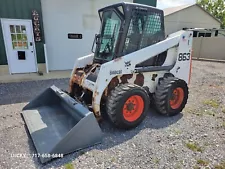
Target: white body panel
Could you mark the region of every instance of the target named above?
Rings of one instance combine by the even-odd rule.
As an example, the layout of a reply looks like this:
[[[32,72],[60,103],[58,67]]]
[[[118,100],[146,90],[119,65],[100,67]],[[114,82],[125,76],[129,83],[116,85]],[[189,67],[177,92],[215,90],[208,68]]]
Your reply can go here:
[[[85,65],[92,64],[94,56],[94,54],[91,54],[83,57],[79,57],[81,58],[76,59],[74,66],[74,68],[71,74],[71,78],[72,76],[75,72],[75,71],[77,68],[81,68],[87,66]]]
[[[100,112],[100,104],[102,96],[104,92],[111,80],[115,77],[119,77],[126,74],[131,74],[136,75],[136,65],[153,57],[167,50],[168,50],[166,60],[163,66],[173,66],[172,70],[164,71],[166,70],[153,71],[142,73],[144,76],[144,86],[148,87],[150,92],[154,93],[156,86],[158,83],[159,78],[163,77],[165,73],[172,73],[174,76],[184,80],[188,83],[189,79],[191,56],[193,32],[189,31],[179,31],[179,32],[172,34],[165,40],[153,45],[137,51],[122,57],[106,63],[101,65],[96,82],[95,81],[94,85],[88,81],[85,76],[81,86],[85,87],[93,91],[93,97],[94,97],[92,105],[94,112]],[[91,56],[90,54],[88,58],[87,56],[77,60],[75,64],[74,71],[79,67],[83,66],[85,62],[87,66],[90,62]],[[179,55],[184,53],[189,53],[189,59],[185,60],[179,60]],[[153,73],[158,75],[153,82],[152,78]],[[129,66],[125,66],[125,62],[130,62]],[[133,83],[134,79],[130,79],[127,81]]]
[[[181,79],[185,80],[188,85],[190,78],[191,62],[192,57],[191,59],[192,50],[192,43],[193,39],[191,35],[191,37],[189,37],[190,33],[188,35],[188,33],[184,35],[180,38],[179,46],[176,53],[174,53],[176,57],[176,63],[172,70],[170,72],[176,77],[180,79]],[[190,59],[187,61],[179,61],[179,54],[181,53],[190,53]],[[185,35],[185,39],[184,37]]]

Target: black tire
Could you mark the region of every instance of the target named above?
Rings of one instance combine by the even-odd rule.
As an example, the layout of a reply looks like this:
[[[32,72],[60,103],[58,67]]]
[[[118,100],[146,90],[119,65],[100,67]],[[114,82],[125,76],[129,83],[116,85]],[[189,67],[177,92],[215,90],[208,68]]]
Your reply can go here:
[[[189,93],[187,83],[183,80],[179,79],[175,77],[163,77],[165,78],[161,79],[156,89],[154,96],[153,95],[155,106],[158,112],[164,115],[171,116],[173,116],[179,114],[184,108],[187,102]],[[174,104],[175,102],[175,105],[173,105],[173,101],[170,100],[174,98],[175,97],[176,98]],[[178,94],[176,95],[177,92],[173,93],[174,91],[178,91]],[[176,105],[176,99],[178,100]],[[183,93],[179,95],[179,93]],[[183,92],[181,90],[182,88]],[[181,99],[182,97],[183,99],[183,100]],[[171,103],[172,101],[172,105]]]
[[[117,86],[114,90],[112,90],[107,100],[106,105],[106,111],[108,115],[111,122],[118,128],[125,129],[129,129],[133,128],[137,126],[143,121],[146,116],[149,106],[149,97],[147,93],[142,87],[132,84],[122,84]],[[140,106],[137,104],[139,108],[142,107],[141,109],[143,110],[141,114],[136,120],[132,121],[128,121],[123,113],[125,104],[132,96],[137,97],[142,99],[141,103],[145,103]],[[135,111],[135,107],[134,107],[129,110],[130,111]],[[127,107],[127,112],[128,114],[128,109]],[[128,107],[128,103],[126,106]],[[132,102],[128,102],[131,103],[132,105]]]

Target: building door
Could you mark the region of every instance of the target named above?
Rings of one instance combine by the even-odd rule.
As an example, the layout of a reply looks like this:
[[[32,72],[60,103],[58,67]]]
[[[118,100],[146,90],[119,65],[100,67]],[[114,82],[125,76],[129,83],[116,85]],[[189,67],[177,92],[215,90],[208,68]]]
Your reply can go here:
[[[36,53],[34,40],[33,33],[32,24],[31,20],[23,20],[5,19],[1,19],[3,34],[5,45],[7,57],[9,68],[10,73],[24,73],[37,72],[37,68]]]

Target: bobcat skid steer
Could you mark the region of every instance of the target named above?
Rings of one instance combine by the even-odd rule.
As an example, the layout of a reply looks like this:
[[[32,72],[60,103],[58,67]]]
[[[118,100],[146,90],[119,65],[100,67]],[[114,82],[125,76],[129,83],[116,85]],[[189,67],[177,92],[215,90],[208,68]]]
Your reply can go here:
[[[130,129],[135,127],[143,121],[148,111],[149,105],[154,105],[155,109],[160,113],[167,116],[172,116],[180,113],[187,103],[188,95],[188,84],[190,79],[191,69],[191,57],[193,33],[190,31],[182,31],[172,34],[165,38],[163,11],[149,6],[132,3],[118,3],[99,10],[99,14],[101,22],[100,34],[96,34],[92,49],[93,54],[79,58],[75,62],[74,68],[72,72],[68,92],[64,92],[57,87],[53,86],[29,103],[23,110],[22,114],[40,158],[43,163],[48,161],[55,157],[54,154],[67,154],[72,152],[101,142],[102,135],[98,122],[104,112],[107,114],[110,120],[116,127],[124,129]]]

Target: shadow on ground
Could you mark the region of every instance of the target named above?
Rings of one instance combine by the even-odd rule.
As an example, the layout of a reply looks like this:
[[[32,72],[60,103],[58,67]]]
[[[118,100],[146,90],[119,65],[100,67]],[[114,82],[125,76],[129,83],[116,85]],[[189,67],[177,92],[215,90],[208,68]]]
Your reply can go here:
[[[55,84],[58,87],[64,89],[68,89],[69,81],[69,79],[65,78],[67,79],[55,79],[39,81],[34,81],[15,83],[0,83],[0,105],[4,105],[20,103],[28,102],[32,100],[33,99],[47,88]]]
[[[68,163],[70,163],[80,156],[81,155],[85,154],[87,152],[95,149],[100,150],[106,150],[118,145],[119,145],[131,139],[136,136],[139,132],[147,128],[154,129],[158,129],[165,128],[175,123],[180,120],[183,116],[183,114],[180,114],[176,116],[172,117],[167,117],[160,115],[153,110],[150,110],[150,112],[147,116],[143,123],[138,126],[137,128],[130,130],[126,131],[117,129],[110,124],[108,119],[105,119],[100,125],[101,128],[103,133],[103,139],[102,144],[101,144],[88,148],[72,153],[68,155],[65,155],[63,159],[56,159],[49,162],[45,164],[41,164],[39,160],[40,159],[35,158],[33,159],[34,163],[37,168],[52,168],[61,167]],[[29,139],[30,152],[31,154],[35,153],[35,149],[33,144],[31,140]]]
[[[117,129],[110,124],[108,119],[106,119],[100,124],[103,134],[103,140],[101,144],[88,148],[67,155],[62,159],[55,159],[50,162],[45,164],[41,164],[38,158],[32,158],[33,162],[37,168],[54,168],[63,166],[67,163],[69,163],[73,161],[80,156],[85,153],[92,150],[106,150],[130,140],[143,130],[147,128],[154,129],[158,129],[165,128],[175,123],[181,119],[183,115],[182,114],[172,117],[167,117],[157,114],[154,110],[150,110],[144,122],[134,129],[126,131]],[[12,104],[19,103],[29,102],[42,92],[47,88],[55,84],[58,88],[67,89],[68,87],[68,83],[69,79],[55,79],[53,80],[37,81],[16,83],[0,84],[0,105]],[[30,151],[30,154],[37,154],[26,126],[24,126],[25,129],[29,138],[28,143]]]

